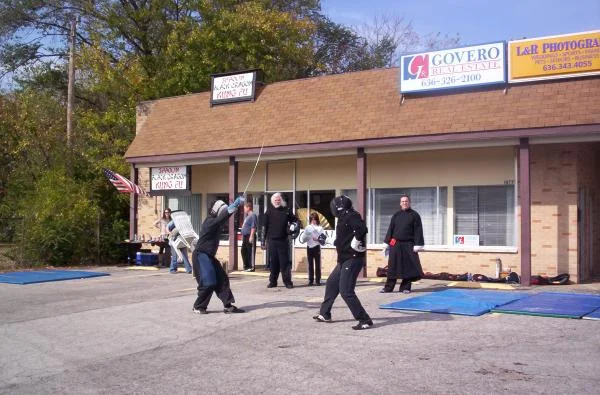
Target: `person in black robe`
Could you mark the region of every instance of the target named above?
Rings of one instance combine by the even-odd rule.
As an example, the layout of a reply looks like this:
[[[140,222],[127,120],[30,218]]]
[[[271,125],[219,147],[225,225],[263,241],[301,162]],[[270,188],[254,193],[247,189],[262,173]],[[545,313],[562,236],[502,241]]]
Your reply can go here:
[[[271,202],[272,206],[268,207],[264,216],[263,223],[261,245],[262,250],[268,249],[268,254],[270,274],[269,279],[268,288],[276,287],[280,271],[284,286],[289,289],[293,288],[291,272],[290,243],[288,236],[297,236],[299,229],[298,219],[286,205],[280,193],[276,193],[271,196]]]
[[[422,278],[423,272],[418,254],[423,249],[424,243],[422,224],[420,215],[410,207],[410,198],[406,195],[401,195],[400,204],[401,209],[393,215],[386,235],[384,241],[387,245],[386,250],[389,254],[388,262],[387,279],[384,287],[380,292],[384,293],[392,292],[398,279],[402,279],[399,291],[405,293],[411,293],[411,283]]]
[[[368,230],[359,213],[353,209],[351,199],[343,195],[332,199],[331,208],[333,215],[338,217],[336,228],[336,238],[334,243],[337,253],[337,265],[328,277],[324,298],[318,314],[312,317],[317,322],[332,322],[331,311],[335,300],[339,294],[345,302],[358,323],[351,327],[355,330],[369,329],[373,326],[373,322],[361,303],[354,291],[357,279],[365,264],[366,246],[365,238]]]
[[[198,285],[198,295],[193,306],[193,313],[207,314],[207,308],[214,291],[224,306],[224,313],[241,313],[245,311],[233,305],[235,301],[227,274],[215,256],[219,245],[219,235],[224,223],[238,208],[244,201],[243,197],[239,197],[229,206],[221,200],[217,200],[210,205],[209,214],[201,226],[199,237],[193,252],[193,273]]]

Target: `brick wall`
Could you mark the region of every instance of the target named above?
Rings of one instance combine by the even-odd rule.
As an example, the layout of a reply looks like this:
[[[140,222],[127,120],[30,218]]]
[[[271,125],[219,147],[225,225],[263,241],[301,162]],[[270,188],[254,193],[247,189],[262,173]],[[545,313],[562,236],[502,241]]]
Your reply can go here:
[[[583,192],[585,201],[584,207],[580,207],[580,212],[585,228],[580,236],[584,244],[584,248],[581,252],[581,272],[583,279],[588,280],[592,278],[600,276],[600,242],[600,221],[598,221],[600,213],[600,143],[586,143],[579,145],[577,162],[578,188]]]
[[[577,162],[579,146],[575,144],[554,144],[550,145],[531,145],[531,249],[532,275],[538,275],[554,276],[560,273],[570,273],[572,281],[577,281],[577,202],[578,204]]]
[[[139,236],[144,235],[147,240],[149,234],[154,237],[159,236],[160,230],[154,226],[154,222],[161,217],[162,214],[163,196],[157,196],[155,197],[139,197],[138,204],[138,224],[137,233]],[[149,168],[139,168],[139,182],[144,189],[148,191],[150,190],[150,183]]]
[[[515,253],[471,253],[449,252],[421,252],[420,257],[424,272],[434,273],[445,272],[459,274],[468,272],[482,274],[493,277],[496,271],[496,258],[501,258],[503,270],[508,268],[520,274],[520,256]],[[387,258],[383,257],[381,250],[368,250],[367,265],[368,277],[374,277],[378,267],[383,267],[387,265]],[[332,271],[336,264],[337,255],[334,248],[322,249],[322,272],[325,276]],[[294,270],[299,273],[307,273],[306,248],[296,248]],[[217,253],[217,258],[222,262],[228,262],[228,246],[221,246]],[[262,265],[263,259],[263,252],[258,248],[256,255],[256,265]],[[241,268],[241,256],[238,256]]]

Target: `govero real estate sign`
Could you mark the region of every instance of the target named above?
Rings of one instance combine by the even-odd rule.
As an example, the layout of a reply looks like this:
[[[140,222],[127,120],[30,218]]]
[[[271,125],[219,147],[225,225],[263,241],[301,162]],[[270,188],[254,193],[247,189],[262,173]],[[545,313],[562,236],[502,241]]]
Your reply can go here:
[[[502,84],[506,82],[506,63],[505,59],[506,47],[506,42],[491,43],[438,51],[427,52],[402,56],[399,79],[401,93],[415,93],[446,89],[460,88],[483,85],[496,84]]]
[[[573,77],[600,74],[600,31],[595,31],[512,41],[509,42],[509,83],[549,79]]]

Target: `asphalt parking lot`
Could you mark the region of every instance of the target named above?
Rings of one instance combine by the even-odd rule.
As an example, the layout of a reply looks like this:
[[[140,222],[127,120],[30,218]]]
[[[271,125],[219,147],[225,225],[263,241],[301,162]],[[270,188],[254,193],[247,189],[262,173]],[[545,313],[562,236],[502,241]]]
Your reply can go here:
[[[193,314],[191,310],[196,291],[193,276],[182,273],[171,275],[166,271],[137,271],[116,267],[88,268],[111,273],[106,277],[25,285],[0,284],[0,393],[7,394],[166,394],[200,393],[205,394],[366,394],[419,393],[460,394],[521,393],[599,394],[600,383],[600,321],[595,321],[498,314],[488,314],[477,317],[383,310],[377,307],[381,304],[447,288],[445,282],[425,280],[414,286],[414,294],[379,294],[381,283],[359,281],[356,292],[375,322],[375,328],[362,331],[351,330],[355,322],[340,298],[333,309],[333,323],[317,323],[310,318],[317,312],[325,287],[306,287],[304,279],[294,278],[295,288],[266,289],[267,279],[256,273],[230,275],[238,306],[248,310],[243,314],[225,315],[219,300],[214,296],[207,315]],[[559,289],[579,292],[600,293],[598,286],[583,286]]]

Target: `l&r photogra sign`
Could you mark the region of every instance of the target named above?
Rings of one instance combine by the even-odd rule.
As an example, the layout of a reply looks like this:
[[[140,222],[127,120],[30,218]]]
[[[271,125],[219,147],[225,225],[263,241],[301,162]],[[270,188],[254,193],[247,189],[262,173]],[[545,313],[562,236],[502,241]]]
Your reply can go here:
[[[189,193],[191,184],[190,180],[191,170],[190,166],[173,166],[169,167],[156,167],[150,169],[151,185],[151,195],[176,194],[184,194]]]
[[[512,41],[509,42],[509,83],[559,78],[573,77],[600,74],[600,30],[573,34]]]
[[[494,84],[502,84],[506,82],[506,63],[505,59],[506,47],[506,42],[497,42],[487,44],[401,56],[400,79],[400,94],[425,92],[439,90]]]

